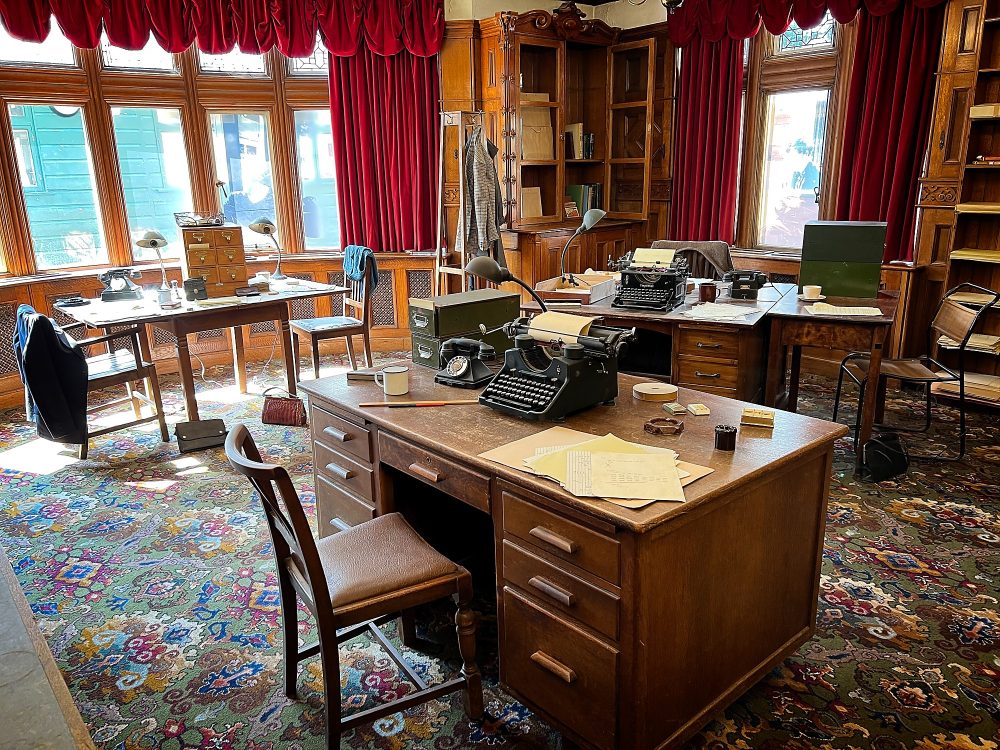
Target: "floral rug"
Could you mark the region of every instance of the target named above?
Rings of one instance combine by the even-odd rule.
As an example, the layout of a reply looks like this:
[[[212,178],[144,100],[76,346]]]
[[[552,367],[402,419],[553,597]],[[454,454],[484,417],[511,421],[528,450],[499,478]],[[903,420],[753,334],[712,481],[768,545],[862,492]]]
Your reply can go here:
[[[267,529],[247,485],[231,473],[220,448],[182,456],[153,429],[129,429],[95,441],[86,462],[75,461],[74,452],[37,439],[19,411],[0,413],[0,539],[41,628],[97,744],[105,748],[234,749],[318,748],[323,746],[322,675],[314,658],[300,670],[298,701],[282,695],[278,598]],[[977,413],[971,417],[969,457],[960,464],[917,463],[902,480],[873,484],[854,479],[849,440],[838,443],[828,519],[817,635],[691,740],[691,748],[837,748],[997,750],[1000,745],[1000,443],[995,417]],[[459,694],[438,700],[345,734],[343,748],[558,747],[558,736],[497,686],[495,613],[483,602],[479,661],[486,677],[487,720],[472,724],[463,716]],[[231,372],[220,369],[198,385],[203,415],[247,422],[270,458],[288,467],[308,508],[313,501],[308,429],[260,425],[260,395],[240,395],[231,384]],[[340,690],[345,714],[359,711],[410,690],[387,655],[373,642],[360,637],[341,648]],[[448,611],[431,611],[422,620],[438,647],[432,655],[403,650],[417,671],[431,683],[448,679],[458,667]],[[906,436],[911,449],[927,452],[954,446],[957,412],[944,407],[930,436]],[[823,417],[830,415],[830,383],[814,380],[804,385],[801,411]],[[889,419],[912,418],[918,402],[902,399],[889,403]],[[168,410],[183,404],[175,379],[164,382]],[[314,639],[313,625],[304,617],[303,642]],[[274,366],[263,379],[279,382]]]

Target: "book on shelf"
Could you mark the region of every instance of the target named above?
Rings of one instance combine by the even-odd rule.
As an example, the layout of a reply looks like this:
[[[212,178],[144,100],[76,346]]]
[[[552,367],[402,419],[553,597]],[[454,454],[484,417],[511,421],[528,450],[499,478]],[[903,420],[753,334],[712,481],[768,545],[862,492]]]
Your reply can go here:
[[[566,186],[566,192],[569,199],[576,203],[581,215],[591,208],[601,208],[603,203],[603,185],[600,183],[587,183],[585,184],[571,184]]]
[[[967,350],[989,354],[1000,355],[1000,336],[984,334],[972,334],[967,344]],[[944,348],[951,349],[957,349],[961,343],[945,335],[941,335],[937,343]]]
[[[565,127],[566,141],[566,158],[573,159],[580,159],[584,158],[584,136],[582,123],[571,123]]]

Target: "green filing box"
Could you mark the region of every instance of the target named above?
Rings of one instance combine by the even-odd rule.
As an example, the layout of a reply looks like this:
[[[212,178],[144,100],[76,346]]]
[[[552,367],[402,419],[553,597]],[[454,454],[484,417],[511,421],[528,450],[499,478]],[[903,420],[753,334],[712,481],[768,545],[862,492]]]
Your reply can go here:
[[[822,285],[824,295],[863,298],[877,297],[881,275],[881,266],[885,247],[887,224],[883,222],[813,221],[805,224],[799,279],[799,292],[803,285]]]
[[[520,316],[520,295],[492,288],[488,288],[427,298],[410,298],[409,303],[409,325],[411,332],[413,359],[415,363],[440,369],[439,357],[440,345],[449,338],[462,337],[481,339],[479,324],[485,325],[489,331]],[[509,340],[501,330],[485,338],[497,349],[499,357],[510,345]]]

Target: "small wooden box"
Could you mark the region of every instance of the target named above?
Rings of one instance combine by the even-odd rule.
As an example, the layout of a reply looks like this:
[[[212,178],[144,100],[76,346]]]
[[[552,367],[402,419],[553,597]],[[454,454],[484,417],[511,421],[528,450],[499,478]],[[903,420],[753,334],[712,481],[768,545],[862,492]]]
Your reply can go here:
[[[614,296],[615,292],[616,280],[614,275],[598,274],[574,274],[574,278],[579,282],[579,286],[574,286],[563,281],[561,277],[557,277],[538,282],[535,286],[535,291],[544,301],[579,300],[581,304],[591,304]]]
[[[181,256],[181,266],[184,279],[200,277],[205,280],[208,297],[213,298],[233,296],[236,288],[247,285],[248,275],[241,226],[223,226],[219,227],[182,227],[184,250]]]

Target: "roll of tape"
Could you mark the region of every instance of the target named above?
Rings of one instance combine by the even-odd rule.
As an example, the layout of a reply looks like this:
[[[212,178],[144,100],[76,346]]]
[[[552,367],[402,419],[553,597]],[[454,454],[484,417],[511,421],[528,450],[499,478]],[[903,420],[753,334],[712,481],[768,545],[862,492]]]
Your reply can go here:
[[[633,386],[633,397],[640,400],[658,402],[669,402],[676,401],[678,392],[678,388],[670,384],[658,382],[647,382],[637,384]]]

